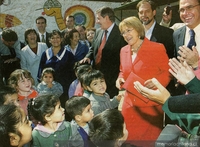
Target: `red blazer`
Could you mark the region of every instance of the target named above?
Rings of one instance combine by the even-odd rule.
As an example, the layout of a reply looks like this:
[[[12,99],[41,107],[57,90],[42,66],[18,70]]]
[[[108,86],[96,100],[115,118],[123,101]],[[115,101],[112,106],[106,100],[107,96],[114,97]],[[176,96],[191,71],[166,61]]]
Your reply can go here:
[[[123,77],[125,81],[129,81],[130,80],[130,84],[126,88],[133,88],[133,82],[138,79],[132,79],[127,80],[128,77],[131,72],[143,79],[145,81],[154,77],[158,79],[158,80],[163,86],[167,86],[170,80],[170,74],[168,71],[169,68],[168,63],[169,60],[164,46],[163,44],[152,42],[145,38],[141,46],[133,63],[132,62],[131,52],[130,45],[128,45],[122,48],[120,54],[120,72],[118,77]],[[162,130],[163,116],[162,106],[146,98],[141,99],[133,93],[127,92],[126,91],[124,101],[122,107],[122,113],[124,117],[127,129],[129,133],[127,141],[133,142],[134,140],[138,141],[145,140],[156,140]],[[139,142],[135,142],[132,144],[139,145]]]
[[[118,77],[120,78],[122,77],[126,81],[127,78],[131,72],[135,73],[136,75],[140,77],[145,81],[152,78],[156,78],[162,85],[166,87],[168,84],[170,80],[170,74],[168,70],[169,68],[168,62],[170,62],[166,53],[166,50],[163,44],[158,43],[150,41],[146,38],[145,37],[144,42],[143,42],[133,63],[132,62],[131,52],[130,45],[127,45],[121,49],[120,56],[120,72]],[[135,81],[133,78],[133,82]],[[132,86],[134,85],[129,85]]]

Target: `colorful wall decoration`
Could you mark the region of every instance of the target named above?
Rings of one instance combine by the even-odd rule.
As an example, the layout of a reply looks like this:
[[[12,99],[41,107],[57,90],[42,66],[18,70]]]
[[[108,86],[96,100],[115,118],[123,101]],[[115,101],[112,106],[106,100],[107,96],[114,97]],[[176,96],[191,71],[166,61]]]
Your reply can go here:
[[[0,28],[8,28],[20,25],[22,22],[15,16],[7,14],[0,13]]]
[[[49,0],[45,2],[43,7],[44,11],[43,15],[44,14],[46,14],[48,16],[54,16],[59,29],[62,30],[64,30],[66,27],[63,17],[62,18],[61,7],[62,7],[59,1],[55,0]]]
[[[69,8],[65,11],[64,18],[66,19],[67,16],[72,15],[75,17],[75,25],[83,25],[87,28],[90,27],[94,27],[95,21],[95,17],[93,12],[89,7],[82,5],[76,5],[74,6],[73,6]]]

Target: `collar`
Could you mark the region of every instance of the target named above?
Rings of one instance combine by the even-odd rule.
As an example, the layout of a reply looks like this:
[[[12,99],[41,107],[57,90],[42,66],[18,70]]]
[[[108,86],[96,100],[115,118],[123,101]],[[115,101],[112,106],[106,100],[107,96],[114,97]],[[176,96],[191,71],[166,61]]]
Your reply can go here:
[[[30,94],[27,96],[23,96],[19,94],[18,95],[18,100],[24,100],[26,98],[30,99],[35,98],[38,94],[36,90],[32,89],[31,90],[31,94]]]
[[[40,83],[43,85],[48,85],[43,81]],[[52,81],[53,86],[55,83],[55,81]]]
[[[74,55],[75,55],[78,47],[79,43],[82,43],[79,41],[77,45],[76,45],[74,49],[73,50],[69,44],[66,46],[66,47],[68,51],[69,51]]]
[[[54,133],[53,131],[48,129],[42,125],[41,124],[37,124],[37,126],[33,129],[40,131],[39,134],[40,132],[41,136],[45,137],[49,137],[50,135]],[[59,123],[58,123],[56,131],[61,131],[65,129],[64,121]]]
[[[65,47],[61,47],[60,51],[57,53],[56,57],[60,60],[63,58],[67,49]],[[54,56],[52,47],[50,47],[50,48],[46,50],[47,61],[48,60],[49,60]]]
[[[93,93],[90,95],[90,100],[95,100],[95,101],[101,102],[101,101],[107,101],[107,99],[109,97],[107,93],[104,93],[104,95],[103,96],[96,95]],[[109,99],[111,99],[109,98]]]
[[[156,23],[155,19],[154,22],[150,28],[145,32],[145,36],[150,40],[153,30],[156,24]]]
[[[46,36],[46,30],[42,35],[39,31],[38,33],[41,37],[43,35]]]
[[[115,24],[114,22],[107,30],[108,31],[107,34],[107,40]]]

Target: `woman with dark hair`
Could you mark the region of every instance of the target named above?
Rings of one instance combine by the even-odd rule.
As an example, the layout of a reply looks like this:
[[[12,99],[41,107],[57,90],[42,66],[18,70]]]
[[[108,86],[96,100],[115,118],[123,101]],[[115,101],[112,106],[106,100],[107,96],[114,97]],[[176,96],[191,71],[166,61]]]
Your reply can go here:
[[[126,140],[128,135],[128,131],[126,129],[126,125],[124,121],[124,119],[120,111],[116,109],[108,109],[99,114],[94,117],[89,124],[89,138],[96,146],[101,147],[120,147]]]
[[[45,68],[50,67],[54,69],[55,73],[55,80],[61,84],[63,88],[63,95],[61,95],[60,100],[61,100],[61,104],[64,108],[65,104],[65,102],[68,98],[68,90],[70,85],[72,81],[76,79],[76,77],[73,69],[74,63],[74,57],[72,53],[64,46],[62,44],[63,39],[62,34],[59,30],[53,30],[51,34],[50,35],[50,43],[53,45],[45,51],[42,55],[40,62],[38,73],[38,79],[41,79],[42,73],[42,72]]]
[[[31,74],[34,79],[35,85],[35,87],[38,83],[37,76],[40,60],[43,52],[48,48],[46,44],[41,42],[37,42],[37,33],[35,29],[31,29],[31,28],[26,30],[24,35],[25,39],[25,40],[27,44],[23,49],[22,47],[21,58],[20,65],[21,63],[21,68],[30,71]]]
[[[19,107],[15,105],[11,104],[9,105],[2,105],[0,108],[0,146],[3,147],[21,147],[27,143],[31,141],[32,137],[31,136],[32,130],[30,121],[27,118],[23,110]]]
[[[85,57],[89,50],[88,46],[84,43],[82,43],[78,40],[80,40],[80,36],[79,32],[75,29],[73,29],[67,34],[69,35],[66,35],[65,41],[66,45],[66,49],[72,53],[74,55],[75,61],[76,62],[81,60]]]

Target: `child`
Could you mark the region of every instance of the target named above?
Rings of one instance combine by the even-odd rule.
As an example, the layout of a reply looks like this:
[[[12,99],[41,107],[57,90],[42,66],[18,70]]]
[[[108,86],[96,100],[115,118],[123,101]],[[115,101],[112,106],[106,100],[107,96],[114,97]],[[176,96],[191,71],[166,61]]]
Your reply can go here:
[[[89,64],[88,63],[82,64],[80,62],[76,62],[74,66],[74,69],[77,79],[72,82],[69,89],[68,93],[69,97],[70,98],[75,95],[76,96],[82,96],[84,92],[85,88],[83,84],[82,85],[82,81],[81,79],[82,75],[86,73],[91,70],[92,70],[92,66]]]
[[[14,104],[18,106],[19,106],[18,100],[18,96],[17,91],[13,88],[9,86],[2,86],[0,89],[0,106],[3,105],[10,104]]]
[[[34,81],[33,77],[32,77],[30,72],[24,69],[18,69],[14,71],[13,71],[10,76],[8,80],[8,84],[16,89],[18,93],[18,96],[19,104],[25,112],[27,116],[28,115],[27,111],[28,101],[31,99],[35,98],[38,94],[36,90],[31,86],[34,85]]]
[[[91,107],[90,101],[89,99],[82,96],[73,96],[73,97],[69,99],[66,103],[65,107],[66,111],[68,114],[72,119],[71,123],[72,131],[72,138],[74,141],[72,142],[74,147],[88,147],[88,132],[89,130],[88,123],[93,117],[93,110],[92,112]]]
[[[71,130],[70,123],[65,121],[64,122],[65,116],[64,110],[61,106],[59,98],[57,96],[49,95],[40,95],[31,102],[29,102],[29,107],[30,113],[38,122],[37,126],[34,129],[32,133],[33,141],[33,146],[42,147],[46,147],[59,146],[68,147],[69,141],[69,139],[71,135]]]
[[[38,90],[39,94],[53,94],[59,97],[61,96],[63,92],[63,88],[61,84],[55,81],[54,82],[55,76],[55,72],[53,68],[49,67],[50,68],[45,68],[42,72],[41,79],[41,83],[39,83],[37,87],[37,92]]]
[[[92,108],[93,112],[94,110],[94,115],[98,114],[102,112],[107,109],[109,109],[116,108],[118,105],[122,96],[122,95],[115,96],[113,99],[110,99],[110,96],[106,92],[106,88],[107,88],[103,73],[101,71],[92,69],[94,70],[92,70],[86,74],[85,73],[85,78],[84,83],[89,91],[92,92],[89,98],[91,102]]]
[[[3,147],[12,147],[10,146],[17,147],[21,147],[25,144],[31,141],[31,131],[32,133],[31,127],[31,123],[28,121],[26,116],[24,112],[21,108],[17,106],[12,104],[7,104],[9,105],[4,105],[0,106],[0,146]]]
[[[123,144],[122,143],[126,141],[128,134],[125,123],[124,124],[124,119],[120,111],[116,109],[108,109],[99,114],[94,117],[89,124],[89,137],[90,139],[96,146],[101,147],[119,147]]]

